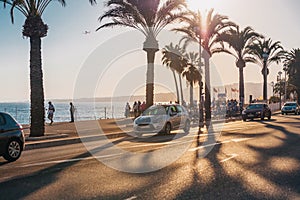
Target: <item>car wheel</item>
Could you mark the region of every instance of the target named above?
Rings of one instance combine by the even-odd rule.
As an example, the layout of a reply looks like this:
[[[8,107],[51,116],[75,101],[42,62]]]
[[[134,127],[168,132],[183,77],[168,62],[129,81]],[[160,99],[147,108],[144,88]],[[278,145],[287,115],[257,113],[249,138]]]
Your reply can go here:
[[[21,155],[22,150],[22,146],[20,141],[16,139],[11,139],[8,143],[6,149],[6,151],[3,157],[7,160],[7,161],[12,162],[18,159]]]
[[[284,115],[283,111],[281,114]]]
[[[268,120],[272,119],[271,118],[271,113],[268,117]]]
[[[168,123],[166,123],[164,131],[165,134],[170,134],[171,130],[171,125],[168,121]]]
[[[265,117],[264,114],[261,116],[261,120],[264,120]]]
[[[246,117],[242,117],[242,120],[245,121],[246,121],[247,118]]]
[[[189,133],[190,127],[190,122],[188,119],[185,123],[184,129],[183,129],[185,133]]]

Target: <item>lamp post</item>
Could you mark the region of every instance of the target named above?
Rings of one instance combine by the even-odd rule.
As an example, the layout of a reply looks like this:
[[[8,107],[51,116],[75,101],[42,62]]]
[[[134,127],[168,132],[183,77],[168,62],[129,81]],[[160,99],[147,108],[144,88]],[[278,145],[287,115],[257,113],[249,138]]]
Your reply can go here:
[[[284,72],[284,104],[286,102],[287,92],[287,81],[286,81],[287,67],[285,63],[283,68]]]
[[[204,126],[203,107],[203,85],[202,80],[199,80],[199,133],[201,132],[201,128]],[[202,56],[201,41],[201,32],[200,25],[195,27],[194,26],[194,31],[196,34],[199,40],[199,65],[198,67],[200,75],[201,73],[201,60]]]
[[[274,98],[274,84],[275,86],[274,81],[271,82],[272,91],[272,95]]]
[[[280,70],[278,73],[279,87],[279,97],[280,95],[279,100],[279,109],[281,109],[281,93],[282,88],[281,84],[282,86],[281,81],[282,83],[281,78],[282,73]]]
[[[263,55],[262,53],[263,61],[263,67],[262,72],[264,81],[263,86],[263,100],[266,101],[267,101],[267,77],[269,73],[269,71],[267,67],[267,63],[269,55],[268,49],[267,48],[263,48]]]

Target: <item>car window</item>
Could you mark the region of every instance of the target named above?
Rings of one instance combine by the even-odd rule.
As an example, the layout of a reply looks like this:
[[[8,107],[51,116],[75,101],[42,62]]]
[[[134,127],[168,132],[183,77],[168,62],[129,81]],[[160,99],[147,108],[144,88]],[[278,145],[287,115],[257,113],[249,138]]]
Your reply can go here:
[[[287,103],[283,106],[297,106],[297,104],[295,103]]]
[[[6,122],[5,119],[4,115],[0,114],[0,125],[5,125]]]
[[[182,111],[182,107],[180,106],[176,106],[178,114],[179,113],[183,112]]]
[[[162,115],[166,114],[166,109],[162,106],[153,106],[155,107],[151,107],[145,111],[143,113],[144,116],[151,115]]]
[[[251,104],[245,109],[256,109],[263,108],[263,105],[265,104]]]

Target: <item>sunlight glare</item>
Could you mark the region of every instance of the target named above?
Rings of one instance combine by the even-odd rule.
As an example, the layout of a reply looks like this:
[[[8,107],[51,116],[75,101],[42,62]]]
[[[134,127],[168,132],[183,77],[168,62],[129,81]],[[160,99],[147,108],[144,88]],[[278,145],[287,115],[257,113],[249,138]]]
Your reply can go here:
[[[194,11],[200,10],[200,12],[204,14],[206,13],[212,8],[216,9],[217,6],[220,2],[220,0],[187,0],[187,3],[190,9]]]

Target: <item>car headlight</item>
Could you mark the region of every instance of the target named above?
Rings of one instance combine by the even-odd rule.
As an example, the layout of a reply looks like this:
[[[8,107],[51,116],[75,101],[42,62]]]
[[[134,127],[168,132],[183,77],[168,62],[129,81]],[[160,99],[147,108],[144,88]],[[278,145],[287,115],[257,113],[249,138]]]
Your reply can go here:
[[[262,114],[261,113],[260,111],[255,113],[258,115]]]

